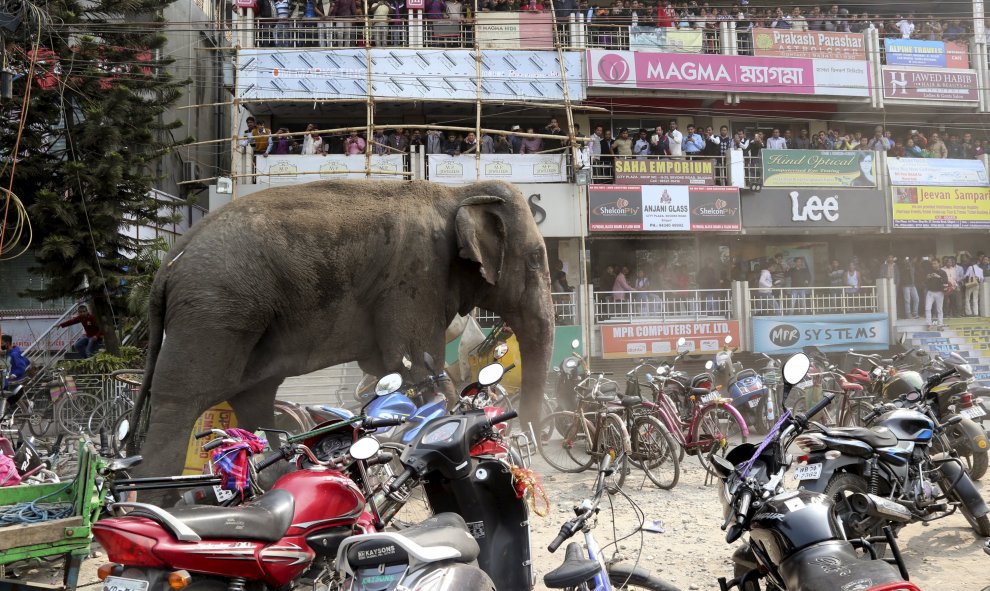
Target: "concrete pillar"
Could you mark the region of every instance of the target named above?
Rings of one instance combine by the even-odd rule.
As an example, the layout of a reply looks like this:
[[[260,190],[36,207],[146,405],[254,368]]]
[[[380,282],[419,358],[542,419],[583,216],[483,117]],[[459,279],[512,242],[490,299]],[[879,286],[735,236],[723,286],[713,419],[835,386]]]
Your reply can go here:
[[[895,333],[895,328],[897,317],[897,292],[896,287],[892,279],[884,278],[878,278],[876,281],[877,299],[878,312],[888,314],[888,321],[889,332],[892,338]]]
[[[746,188],[745,164],[743,151],[739,149],[732,149],[726,154],[728,171],[727,177],[729,185],[741,188]]]
[[[733,281],[731,285],[730,303],[732,311],[733,318],[739,321],[740,339],[741,346],[747,350],[753,350],[751,318],[752,314],[751,303],[749,299],[749,286],[748,281]]]
[[[594,287],[590,284],[582,284],[577,292],[578,302],[577,302],[580,318],[583,350],[587,358],[590,357],[593,347],[592,338],[594,330]]]
[[[990,317],[990,282],[985,279],[980,287],[979,316],[984,317]]]

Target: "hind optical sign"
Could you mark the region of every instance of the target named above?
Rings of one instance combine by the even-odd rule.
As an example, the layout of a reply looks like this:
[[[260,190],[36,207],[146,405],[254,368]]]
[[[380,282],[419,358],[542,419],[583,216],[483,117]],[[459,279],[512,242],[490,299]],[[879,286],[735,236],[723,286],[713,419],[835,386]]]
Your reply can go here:
[[[890,346],[888,314],[847,314],[843,315],[753,317],[753,337],[754,351],[769,354],[788,353],[800,351],[804,346],[815,345],[824,351],[844,351],[850,348],[862,350],[883,350]]]

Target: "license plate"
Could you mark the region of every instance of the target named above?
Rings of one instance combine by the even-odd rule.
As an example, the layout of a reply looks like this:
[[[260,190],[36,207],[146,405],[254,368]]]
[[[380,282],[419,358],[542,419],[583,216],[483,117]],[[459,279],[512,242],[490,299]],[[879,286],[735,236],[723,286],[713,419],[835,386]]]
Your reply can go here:
[[[219,485],[214,485],[213,488],[217,501],[221,503],[234,498],[234,491],[224,489]]]
[[[973,407],[960,410],[960,414],[966,417],[971,419],[975,419],[986,415],[986,411],[982,407],[978,406],[973,406]]]
[[[102,591],[146,591],[149,585],[149,581],[110,576],[105,579],[103,585]]]
[[[823,463],[817,463],[815,464],[811,464],[798,466],[794,471],[793,475],[793,479],[798,481],[807,480],[815,480],[821,477],[823,467]]]
[[[760,400],[759,398],[753,398],[755,399],[751,399],[748,403],[750,408],[756,408],[759,406]]]

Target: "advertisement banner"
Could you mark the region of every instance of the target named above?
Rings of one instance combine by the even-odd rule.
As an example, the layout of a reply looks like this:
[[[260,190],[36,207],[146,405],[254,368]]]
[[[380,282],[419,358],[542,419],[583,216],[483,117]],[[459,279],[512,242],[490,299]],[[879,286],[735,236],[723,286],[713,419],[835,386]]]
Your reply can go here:
[[[913,70],[904,68],[884,66],[882,70],[884,97],[888,99],[977,102],[979,98],[977,72],[973,70]]]
[[[629,44],[631,50],[657,50],[672,53],[701,53],[704,33],[701,29],[684,29],[638,26],[630,26],[629,31]]]
[[[615,180],[616,184],[635,185],[688,184],[693,185],[714,185],[714,161],[710,159],[687,160],[671,159],[652,159],[648,160],[616,159],[614,163]]]
[[[656,232],[713,231],[737,231],[741,229],[741,221],[738,187],[667,185],[591,185],[589,189],[589,228],[593,231],[633,231]]]
[[[797,352],[807,345],[814,345],[825,351],[845,351],[851,348],[858,350],[883,350],[890,347],[890,339],[887,313],[876,314],[855,314],[808,316],[756,317],[752,318],[754,352],[770,354],[779,354]]]
[[[990,228],[990,187],[943,187],[920,186],[916,187],[892,187],[892,211],[894,228]]]
[[[367,178],[365,172],[365,155],[330,154],[326,155],[290,155],[255,156],[257,184],[282,185],[307,183],[326,180],[363,179]],[[405,178],[400,174],[404,169],[403,155],[371,155],[371,170],[381,171],[377,174],[372,174],[372,178],[390,179],[400,179]]]
[[[860,33],[850,33],[819,31],[793,31],[789,29],[778,29],[757,28],[753,30],[754,44],[754,55],[759,56],[833,59],[866,61],[865,36]]]
[[[428,177],[430,181],[447,184],[463,184],[486,180],[504,180],[521,183],[564,183],[568,182],[565,154],[480,154],[480,175],[474,154],[451,156],[443,154],[431,154],[427,156]]]
[[[870,227],[877,228],[886,226],[886,199],[883,191],[872,189],[764,189],[759,192],[743,191],[741,195],[743,227],[766,229],[779,228],[790,232],[795,228],[836,230],[848,228]]]
[[[987,170],[981,160],[945,159],[892,158],[888,157],[887,162],[891,185],[910,186],[931,186],[984,187],[989,186]]]
[[[375,49],[343,49],[307,50],[264,48],[239,51],[237,85],[241,99],[296,99],[300,100],[339,99],[363,100],[370,95],[380,98],[439,100],[450,99],[476,100],[479,96],[475,50]],[[555,50],[519,51],[487,49],[481,51],[481,100],[564,100],[560,61]],[[578,52],[563,52],[571,101],[585,98],[585,86],[582,81],[582,55]]]
[[[551,13],[507,12],[478,12],[476,16],[475,32],[479,46],[483,49],[519,49],[525,46],[528,49],[553,49],[553,25]]]
[[[749,93],[774,93],[868,97],[870,93],[870,80],[867,61],[715,55],[695,55],[640,51],[589,50],[587,54],[588,78],[590,87]]]
[[[968,47],[962,44],[949,42],[894,38],[884,38],[884,45],[887,65],[897,65],[919,67],[960,69],[969,69]]]
[[[765,187],[876,187],[875,153],[871,151],[845,151],[791,150],[765,150],[761,151]]]
[[[726,336],[731,336],[734,342],[739,342],[739,322],[732,320],[716,321],[676,322],[611,325],[602,325],[601,330],[603,358],[612,359],[633,358],[677,355],[677,341],[683,336],[687,342],[687,346],[695,353],[715,352],[721,350]]]
[[[7,316],[0,320],[0,332],[11,335],[14,345],[23,349],[33,344],[61,317],[57,314],[50,315],[26,316]],[[60,350],[67,345],[74,343],[83,333],[81,325],[74,325],[62,330],[53,331],[47,341],[38,343],[39,350],[53,351]]]
[[[581,206],[581,201],[575,184],[552,183],[513,183],[526,199],[534,218],[541,233],[544,237],[560,237],[564,238],[582,236],[582,230],[580,210]]]

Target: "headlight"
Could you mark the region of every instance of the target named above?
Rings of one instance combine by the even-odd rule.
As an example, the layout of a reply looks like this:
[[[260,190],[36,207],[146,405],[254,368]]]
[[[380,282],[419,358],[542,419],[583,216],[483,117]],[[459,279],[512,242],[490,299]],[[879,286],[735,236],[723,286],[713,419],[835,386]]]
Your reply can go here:
[[[572,357],[566,359],[563,363],[564,369],[573,369],[577,367],[578,361]]]

